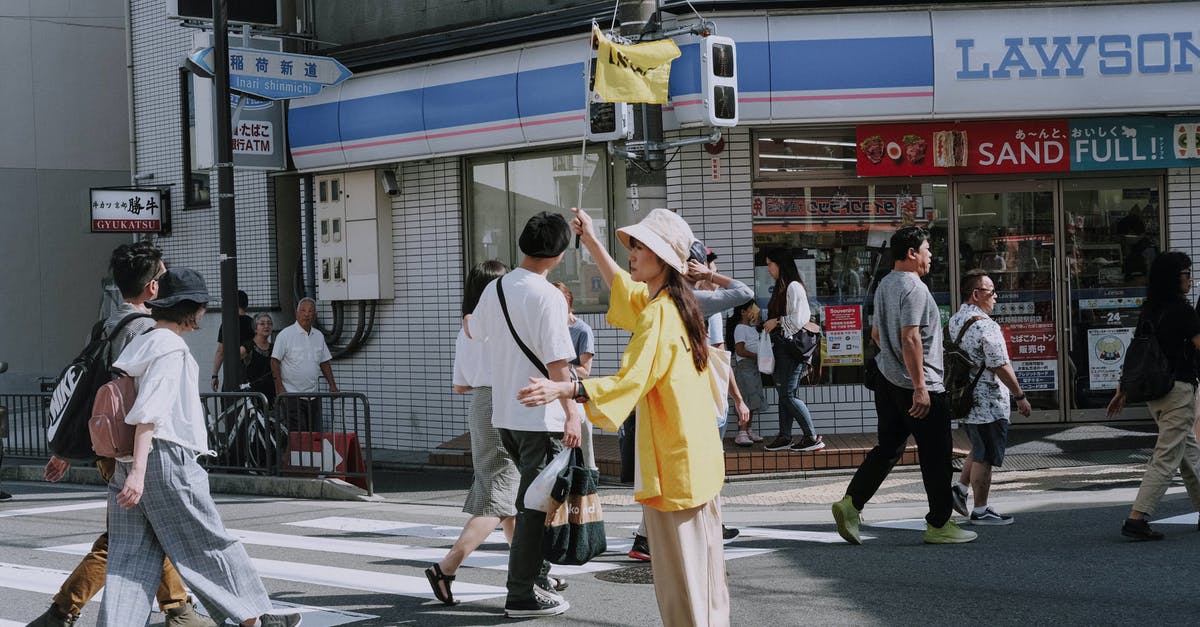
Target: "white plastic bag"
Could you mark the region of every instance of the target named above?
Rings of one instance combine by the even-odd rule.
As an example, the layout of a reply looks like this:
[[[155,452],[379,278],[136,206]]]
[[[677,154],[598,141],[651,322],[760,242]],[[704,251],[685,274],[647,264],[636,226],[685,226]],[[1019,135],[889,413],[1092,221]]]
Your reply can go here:
[[[525,508],[546,512],[547,504],[559,473],[567,467],[571,459],[572,448],[563,448],[545,467],[531,483],[527,489],[524,499]]]
[[[709,371],[718,428],[724,429],[727,419],[729,403],[728,392],[732,375],[729,351],[709,347]]]
[[[764,374],[773,374],[775,365],[771,340],[768,332],[764,330],[760,335],[760,340],[758,345],[757,360],[758,370]]]

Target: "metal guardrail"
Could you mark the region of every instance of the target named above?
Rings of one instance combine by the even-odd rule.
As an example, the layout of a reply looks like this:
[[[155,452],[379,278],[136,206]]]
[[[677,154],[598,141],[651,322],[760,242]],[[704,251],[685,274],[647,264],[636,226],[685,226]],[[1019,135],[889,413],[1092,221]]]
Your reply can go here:
[[[262,394],[249,392],[201,393],[201,400],[205,407],[210,448],[218,455],[214,458],[201,458],[201,462],[210,472],[276,475],[343,477],[373,494],[373,481],[371,447],[372,439],[369,402],[363,393],[280,394],[273,409]],[[46,410],[52,397],[50,393],[0,394],[0,405],[8,408],[9,433],[3,444],[5,454],[45,461],[51,455],[46,438]]]
[[[288,458],[285,462],[284,474],[341,477],[373,494],[372,449],[372,434],[369,402],[365,394],[354,392],[332,393],[286,393],[276,396],[275,411],[288,433]]]
[[[49,405],[51,393],[5,393],[0,395],[0,405],[8,408],[9,433],[4,445],[5,454],[15,456],[48,459],[50,454],[46,440],[46,431],[45,410]]]

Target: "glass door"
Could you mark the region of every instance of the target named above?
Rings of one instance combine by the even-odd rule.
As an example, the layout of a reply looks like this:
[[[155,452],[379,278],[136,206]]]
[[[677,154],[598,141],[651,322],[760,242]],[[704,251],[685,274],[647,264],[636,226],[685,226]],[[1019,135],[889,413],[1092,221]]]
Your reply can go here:
[[[1060,422],[1063,418],[1065,377],[1060,329],[1058,324],[1061,300],[1058,292],[1060,257],[1056,244],[1056,185],[1054,181],[1010,181],[1002,182],[957,183],[955,206],[959,253],[958,258],[959,274],[976,267],[988,270],[997,289],[997,304],[991,315],[1002,328],[1015,372],[1033,407],[1032,415],[1027,419],[1014,411],[1013,422]]]
[[[1161,209],[1161,179],[1156,177],[1126,177],[1088,180],[1066,180],[1062,182],[1062,202],[1066,287],[1063,337],[1068,338],[1069,408],[1067,419],[1073,421],[1105,421],[1105,409],[1116,387],[1127,347],[1136,326],[1139,308],[1146,293],[1146,284],[1150,264],[1162,248]],[[1144,406],[1128,407],[1119,418],[1125,420],[1149,417]]]

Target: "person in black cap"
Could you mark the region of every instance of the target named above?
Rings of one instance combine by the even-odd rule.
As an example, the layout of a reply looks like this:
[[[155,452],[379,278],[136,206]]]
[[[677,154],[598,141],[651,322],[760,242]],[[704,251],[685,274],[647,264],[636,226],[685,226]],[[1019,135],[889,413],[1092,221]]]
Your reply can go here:
[[[537,376],[563,382],[573,381],[570,363],[576,356],[568,328],[568,307],[563,295],[545,277],[559,264],[572,234],[563,216],[544,211],[529,218],[518,240],[524,257],[518,267],[487,285],[482,294],[470,322],[471,337],[486,339],[485,358],[492,374],[492,422],[499,432],[502,444],[515,461],[520,474],[515,532],[510,549],[505,615],[514,618],[558,615],[569,609],[569,603],[554,591],[544,589],[548,567],[541,548],[546,513],[525,507],[524,496],[531,481],[563,447],[576,448],[580,442],[582,411],[569,399],[537,407],[526,407],[517,401],[517,392]]]
[[[209,492],[208,473],[195,461],[199,455],[214,455],[208,445],[204,407],[199,397],[199,366],[181,336],[198,328],[210,298],[203,278],[192,269],[171,269],[159,279],[158,298],[146,302],[156,326],[128,343],[113,367],[134,377],[139,392],[124,421],[136,426],[133,455],[119,459],[109,485],[109,546],[105,593],[98,622],[102,625],[146,625],[161,572],[165,553],[219,625],[229,618],[245,626],[294,627],[302,622],[299,614],[271,615],[272,603],[243,545],[227,531]]]

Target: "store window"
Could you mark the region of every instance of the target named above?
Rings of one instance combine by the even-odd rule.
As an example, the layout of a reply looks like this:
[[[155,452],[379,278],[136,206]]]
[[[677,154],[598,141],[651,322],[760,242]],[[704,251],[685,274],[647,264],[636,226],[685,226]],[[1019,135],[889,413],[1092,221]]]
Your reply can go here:
[[[772,130],[755,138],[757,174],[752,198],[752,219],[754,238],[756,299],[764,311],[774,286],[765,264],[764,252],[780,246],[791,250],[806,286],[812,308],[825,330],[825,338],[810,382],[845,384],[861,382],[863,359],[874,352],[869,345],[874,286],[893,266],[888,242],[892,233],[903,225],[919,224],[931,230],[932,270],[925,278],[945,318],[951,305],[947,186],[934,180],[868,181],[855,177],[856,149],[852,127],[809,132]]]
[[[470,184],[467,242],[469,265],[496,258],[513,268],[522,258],[517,242],[523,226],[532,215],[544,211],[561,213],[569,222],[573,217],[569,209],[579,203],[579,182],[583,179],[583,207],[592,217],[599,236],[612,250],[610,227],[613,215],[610,188],[610,166],[602,149],[595,146],[582,155],[578,149],[510,155],[496,155],[468,160],[467,167]],[[570,246],[563,260],[549,275],[549,281],[563,281],[573,291],[575,312],[599,312],[607,309],[608,293],[595,263],[584,249]]]

